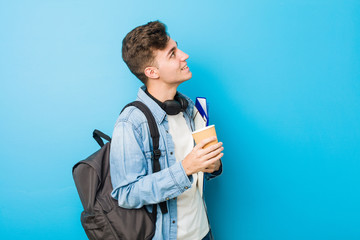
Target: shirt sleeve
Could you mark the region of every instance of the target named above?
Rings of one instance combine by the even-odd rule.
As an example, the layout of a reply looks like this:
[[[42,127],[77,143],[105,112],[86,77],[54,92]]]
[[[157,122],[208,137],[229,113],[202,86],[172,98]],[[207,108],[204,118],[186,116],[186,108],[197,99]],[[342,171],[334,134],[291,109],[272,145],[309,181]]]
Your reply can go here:
[[[140,208],[145,205],[159,203],[178,196],[186,190],[191,187],[191,183],[184,170],[181,162],[177,162],[171,166],[155,173],[150,174],[147,161],[149,161],[146,157],[143,150],[141,132],[141,127],[137,128],[130,122],[118,122],[115,127],[112,137],[110,155],[110,171],[113,188],[114,188],[111,194],[113,198],[117,199],[120,207],[127,208]],[[143,125],[147,125],[146,121]]]

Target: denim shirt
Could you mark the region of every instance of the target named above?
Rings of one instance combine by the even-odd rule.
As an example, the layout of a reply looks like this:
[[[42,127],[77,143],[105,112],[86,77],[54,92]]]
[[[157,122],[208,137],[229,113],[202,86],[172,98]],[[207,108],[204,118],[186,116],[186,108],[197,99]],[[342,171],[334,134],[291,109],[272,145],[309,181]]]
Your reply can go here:
[[[137,100],[146,104],[152,112],[158,127],[160,136],[159,145],[161,151],[160,164],[162,170],[153,174],[152,165],[152,141],[146,117],[140,110],[132,106],[127,108],[121,113],[116,122],[112,137],[110,156],[110,171],[113,188],[112,197],[118,200],[119,207],[128,208],[140,208],[145,205],[148,211],[152,211],[152,204],[167,201],[168,213],[163,214],[158,206],[155,234],[153,238],[157,240],[164,239],[176,239],[177,235],[177,197],[192,186],[192,176],[187,176],[180,161],[176,162],[174,151],[174,144],[171,136],[168,131],[169,127],[165,111],[153,100],[144,92],[145,86],[139,89]],[[194,130],[193,114],[194,104],[189,98],[179,93],[183,97],[188,100],[189,104],[184,114],[186,122],[192,131]],[[221,173],[221,169],[213,174],[205,174],[205,178],[209,179]]]

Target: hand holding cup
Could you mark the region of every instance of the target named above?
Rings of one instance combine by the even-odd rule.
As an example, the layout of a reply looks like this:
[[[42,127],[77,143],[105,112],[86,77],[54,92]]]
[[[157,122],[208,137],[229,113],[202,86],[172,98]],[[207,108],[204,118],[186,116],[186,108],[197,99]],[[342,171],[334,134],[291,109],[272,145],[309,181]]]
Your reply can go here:
[[[201,171],[211,173],[219,169],[220,165],[220,159],[223,155],[222,150],[223,152],[222,142],[218,142],[217,139],[214,125],[210,126],[197,131],[193,132],[193,136],[197,144],[189,154],[185,158],[182,162],[185,171],[187,175],[190,175]]]

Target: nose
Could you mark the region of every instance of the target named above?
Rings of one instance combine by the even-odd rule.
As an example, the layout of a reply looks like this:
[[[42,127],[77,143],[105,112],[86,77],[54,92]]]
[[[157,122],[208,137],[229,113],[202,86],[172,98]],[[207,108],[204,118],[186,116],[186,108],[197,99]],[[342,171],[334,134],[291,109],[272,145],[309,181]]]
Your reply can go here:
[[[180,50],[179,50],[181,53],[180,57],[181,61],[184,61],[188,59],[189,57],[189,55],[184,52]]]

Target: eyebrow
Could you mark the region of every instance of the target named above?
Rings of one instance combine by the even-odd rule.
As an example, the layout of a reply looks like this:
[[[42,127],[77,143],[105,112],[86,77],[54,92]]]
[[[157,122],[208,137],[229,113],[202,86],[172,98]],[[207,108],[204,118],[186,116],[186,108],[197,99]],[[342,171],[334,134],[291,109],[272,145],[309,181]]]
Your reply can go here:
[[[177,48],[178,44],[176,41],[176,46],[175,46],[172,48],[171,48],[167,54],[168,57],[176,48]]]

